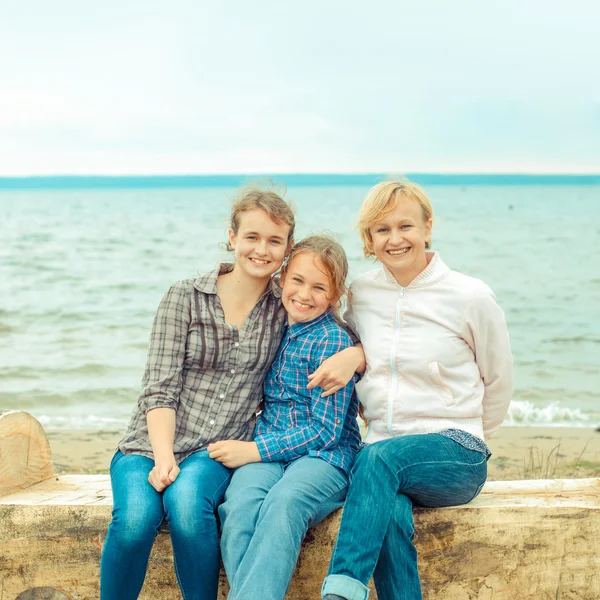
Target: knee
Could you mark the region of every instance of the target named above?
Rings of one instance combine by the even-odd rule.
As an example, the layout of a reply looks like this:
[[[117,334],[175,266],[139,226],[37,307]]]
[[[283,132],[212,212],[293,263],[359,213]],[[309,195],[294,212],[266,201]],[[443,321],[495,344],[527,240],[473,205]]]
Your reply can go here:
[[[274,489],[269,493],[260,510],[259,519],[266,519],[270,522],[285,524],[289,524],[304,525],[308,523],[312,515],[311,507],[307,498],[303,498],[299,491],[288,488],[282,487],[279,489]]]
[[[152,510],[140,510],[140,507],[130,507],[114,512],[112,521],[110,527],[110,534],[118,539],[123,544],[134,546],[140,543],[146,543],[149,539],[153,540],[157,533],[163,518],[163,514]]]
[[[363,448],[359,453],[355,461],[352,471],[353,476],[360,474],[368,474],[371,470],[379,467],[384,461],[384,454],[382,445],[378,444],[372,444]]]

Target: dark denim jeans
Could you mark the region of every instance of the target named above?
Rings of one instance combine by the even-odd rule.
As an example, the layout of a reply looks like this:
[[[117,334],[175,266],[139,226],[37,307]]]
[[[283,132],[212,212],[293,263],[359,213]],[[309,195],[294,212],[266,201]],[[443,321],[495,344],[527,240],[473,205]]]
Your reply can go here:
[[[412,506],[441,507],[468,503],[481,491],[487,475],[486,455],[465,448],[450,438],[437,434],[401,436],[372,444],[360,451],[353,469],[338,537],[331,561],[329,572],[322,589],[322,594],[336,594],[349,600],[366,600],[369,592],[367,584],[373,575],[379,600],[421,600],[422,596],[417,566],[417,552],[412,540],[414,533]]]
[[[231,470],[209,458],[207,451],[202,449],[180,462],[180,475],[164,492],[158,493],[148,482],[148,476],[154,465],[154,460],[140,455],[116,453],[112,461],[110,470],[114,502],[112,516],[102,554],[100,590],[101,600],[134,600],[138,597],[144,581],[150,551],[163,519],[168,520],[174,554],[175,570],[184,600],[216,600],[219,571],[219,545],[215,510],[222,500],[231,476]]]

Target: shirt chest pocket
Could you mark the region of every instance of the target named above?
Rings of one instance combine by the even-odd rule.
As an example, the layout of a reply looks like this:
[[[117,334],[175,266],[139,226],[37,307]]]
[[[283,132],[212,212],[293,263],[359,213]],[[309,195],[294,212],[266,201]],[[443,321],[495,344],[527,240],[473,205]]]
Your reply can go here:
[[[185,361],[187,365],[205,369],[220,369],[224,364],[226,355],[229,349],[233,344],[230,333],[223,331],[218,331],[219,325],[200,323],[196,322],[191,324],[188,330]]]

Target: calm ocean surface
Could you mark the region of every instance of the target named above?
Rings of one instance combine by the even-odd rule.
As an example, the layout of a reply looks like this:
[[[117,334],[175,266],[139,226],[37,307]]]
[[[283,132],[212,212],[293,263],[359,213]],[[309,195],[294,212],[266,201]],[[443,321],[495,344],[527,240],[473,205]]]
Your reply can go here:
[[[0,190],[0,408],[25,409],[37,417],[47,429],[66,428],[114,429],[124,427],[137,397],[154,312],[164,292],[176,280],[192,277],[211,268],[227,255],[218,246],[225,238],[232,189],[212,187],[179,189]],[[425,185],[437,211],[432,244],[450,267],[488,282],[506,313],[515,357],[516,387],[508,423],[527,426],[540,425],[597,426],[600,416],[600,185]],[[289,187],[286,197],[295,204],[299,225],[297,238],[326,229],[334,233],[347,249],[353,277],[374,267],[372,262],[363,260],[358,236],[353,228],[359,206],[369,186],[362,185]]]

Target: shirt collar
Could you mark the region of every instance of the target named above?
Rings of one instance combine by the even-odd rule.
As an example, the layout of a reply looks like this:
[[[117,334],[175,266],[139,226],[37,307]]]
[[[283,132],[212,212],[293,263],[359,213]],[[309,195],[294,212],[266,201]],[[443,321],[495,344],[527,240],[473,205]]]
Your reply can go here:
[[[437,282],[445,277],[450,271],[450,270],[442,261],[437,252],[426,252],[428,263],[427,267],[412,280],[407,287],[411,288],[416,287],[423,287]],[[383,270],[388,281],[398,286],[398,283],[390,271],[383,265]]]
[[[218,267],[195,279],[193,283],[194,287],[199,291],[208,294],[217,294],[217,282],[218,276],[232,271],[234,267],[234,263],[220,263]],[[276,298],[280,298],[282,291],[279,282],[279,277],[271,277],[270,283],[265,293],[271,292]]]
[[[287,329],[287,334],[291,337],[297,337],[304,334],[314,327],[324,322],[334,318],[333,315],[333,311],[330,306],[324,313],[315,319],[311,321],[304,323],[298,323],[291,325],[286,321],[285,326]]]

